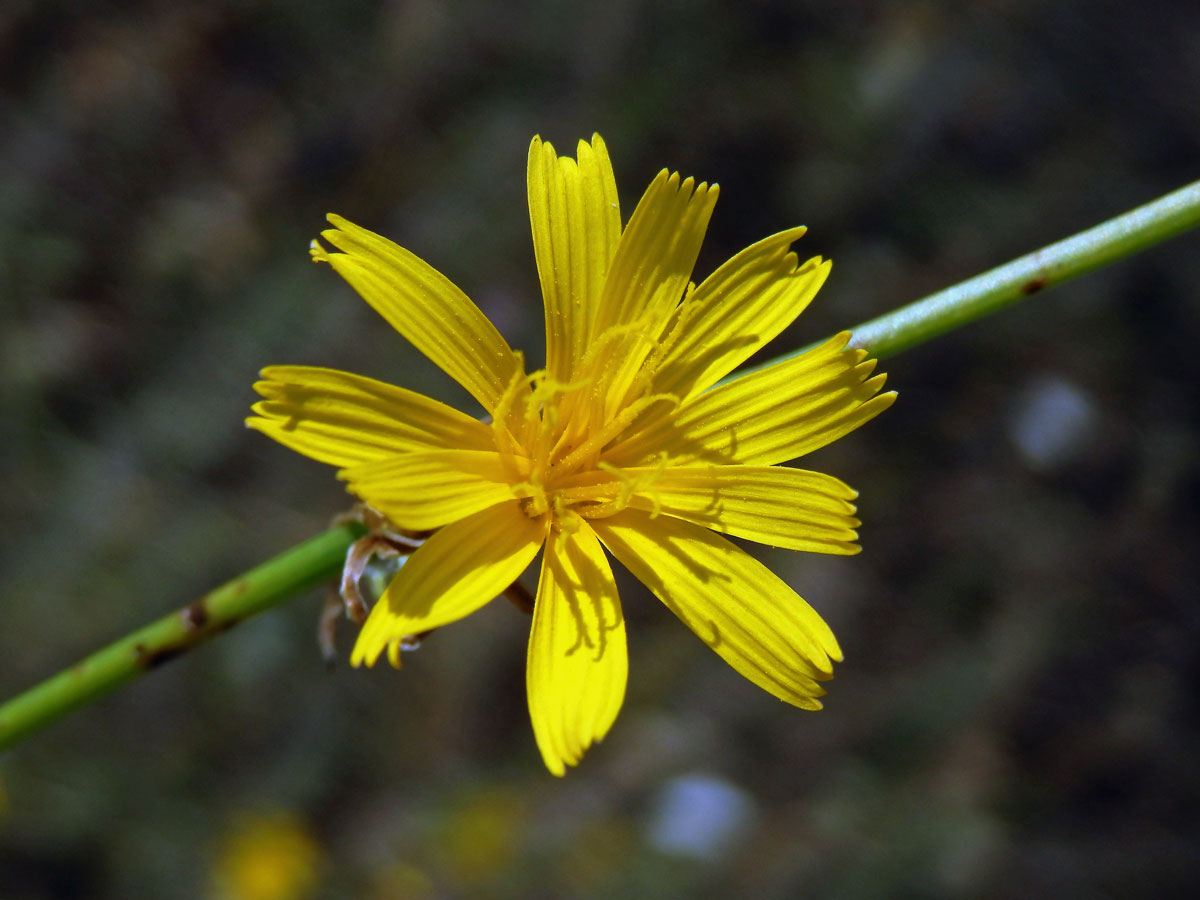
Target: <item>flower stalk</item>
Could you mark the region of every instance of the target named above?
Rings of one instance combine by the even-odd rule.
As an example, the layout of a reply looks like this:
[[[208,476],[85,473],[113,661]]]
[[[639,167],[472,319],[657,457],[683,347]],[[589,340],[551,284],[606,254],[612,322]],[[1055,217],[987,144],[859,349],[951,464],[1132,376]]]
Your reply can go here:
[[[364,533],[360,525],[345,524],[323,532],[238,577],[192,603],[124,637],[0,705],[0,751],[7,749],[73,710],[87,704],[216,635],[319,584],[332,580],[341,570],[349,546]],[[850,346],[866,349],[875,358],[892,356],[1091,271],[1134,254],[1200,225],[1200,182],[1195,182],[1116,218],[855,327]],[[775,363],[798,354],[798,350],[771,361]]]
[[[361,525],[351,522],[321,533],[239,576],[198,599],[94,653],[0,706],[0,751],[10,747],[69,712],[100,697],[150,671],[212,637],[315,586],[331,580],[341,570],[348,546],[365,532]]]
[[[1200,224],[1200,180],[1094,227],[871,320],[853,329],[850,346],[865,348],[875,358],[889,357],[1015,304],[1031,296],[1170,239]]]

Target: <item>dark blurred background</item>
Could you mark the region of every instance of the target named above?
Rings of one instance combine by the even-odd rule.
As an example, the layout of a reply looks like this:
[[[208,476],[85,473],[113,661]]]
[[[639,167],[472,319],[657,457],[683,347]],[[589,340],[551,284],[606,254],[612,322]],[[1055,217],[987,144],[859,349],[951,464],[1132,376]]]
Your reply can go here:
[[[541,355],[541,312],[525,209],[524,156],[534,132],[570,152],[576,139],[601,131],[613,156],[625,216],[663,165],[723,186],[698,275],[762,236],[802,222],[811,230],[797,250],[834,258],[834,273],[812,308],[772,350],[816,340],[1149,200],[1200,174],[1200,5],[1188,2],[889,2],[366,2],[335,5],[301,0],[121,3],[7,1],[0,10],[0,695],[8,695],[323,528],[348,502],[331,471],[242,428],[258,368],[274,362],[340,366],[457,401],[459,394],[306,249],[330,210],[392,237],[453,278],[533,360]],[[900,402],[868,427],[805,461],[859,488],[864,553],[852,559],[766,552],[762,555],[833,623],[847,655],[821,714],[792,710],[740,679],[635,583],[623,581],[631,646],[630,694],[613,732],[561,781],[543,771],[524,708],[525,617],[502,602],[431,638],[401,671],[325,671],[313,638],[320,591],[257,619],[23,744],[0,762],[0,898],[48,898],[873,898],[1176,897],[1200,883],[1200,605],[1197,601],[1198,235],[1189,235],[886,362]]]

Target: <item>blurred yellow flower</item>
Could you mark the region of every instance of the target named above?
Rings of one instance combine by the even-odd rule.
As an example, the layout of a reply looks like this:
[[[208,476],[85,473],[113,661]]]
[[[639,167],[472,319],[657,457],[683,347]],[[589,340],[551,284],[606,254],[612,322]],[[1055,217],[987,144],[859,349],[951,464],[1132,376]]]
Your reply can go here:
[[[493,879],[516,859],[526,832],[529,817],[527,800],[516,790],[487,786],[469,798],[449,815],[438,841],[438,848],[445,860],[447,869],[463,885],[481,884]]]
[[[266,813],[248,816],[238,822],[223,839],[214,870],[215,896],[219,900],[300,900],[314,895],[322,853],[315,839],[302,821],[288,813]]]
[[[604,143],[597,134],[570,159],[535,137],[528,153],[528,200],[545,313],[546,367],[531,373],[482,312],[447,278],[406,250],[335,215],[322,237],[340,253],[314,245],[312,255],[336,269],[389,323],[472,394],[491,417],[487,424],[420,394],[337,370],[286,366],[265,368],[250,426],[312,458],[337,466],[350,491],[404,529],[437,531],[408,559],[372,611],[351,654],[353,664],[373,664],[385,650],[396,665],[404,638],[462,618],[497,596],[544,550],[528,649],[527,690],[535,735],[547,768],[559,775],[608,731],[622,703],[628,671],[624,621],[605,547],[736,671],[796,707],[815,709],[840,651],[830,629],[810,606],[761,563],[715,531],[798,551],[857,553],[852,489],[831,476],[777,465],[828,444],[883,411],[894,399],[861,350],[847,350],[848,332],[800,355],[714,388],[720,380],[781,332],[811,301],[831,267],[817,256],[801,264],[789,248],[806,230],[798,227],[766,238],[734,256],[698,286],[689,282],[718,188],[660,171],[622,229],[614,177]]]

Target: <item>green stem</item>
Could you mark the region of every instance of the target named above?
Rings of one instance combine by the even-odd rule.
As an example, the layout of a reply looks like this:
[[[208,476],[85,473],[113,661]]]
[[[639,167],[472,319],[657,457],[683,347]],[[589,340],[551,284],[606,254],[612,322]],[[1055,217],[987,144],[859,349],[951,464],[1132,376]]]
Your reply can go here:
[[[1200,224],[1200,180],[1081,233],[1041,249],[853,328],[852,346],[865,348],[876,358],[890,357],[1078,276],[1162,242]]]
[[[70,711],[101,696],[243,620],[279,604],[311,586],[333,579],[341,569],[348,546],[363,533],[361,526],[345,525],[322,533],[250,571],[191,604],[127,636],[0,706],[0,750],[7,748]],[[1070,279],[1154,245],[1200,224],[1200,181],[1095,227],[851,329],[853,346],[866,348],[876,358],[894,355]]]
[[[304,542],[249,571],[191,603],[105,647],[0,706],[0,750],[5,749],[76,708],[102,696],[244,620],[262,612],[315,585],[331,580],[341,570],[349,544],[364,532],[361,526],[352,524],[336,527]]]

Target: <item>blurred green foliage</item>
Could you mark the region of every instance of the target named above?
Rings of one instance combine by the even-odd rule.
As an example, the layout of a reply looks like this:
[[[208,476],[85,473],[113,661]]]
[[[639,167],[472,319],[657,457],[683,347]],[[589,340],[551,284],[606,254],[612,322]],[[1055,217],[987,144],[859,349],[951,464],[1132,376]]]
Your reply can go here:
[[[526,144],[535,131],[565,150],[596,129],[609,141],[626,212],[663,165],[723,185],[699,274],[763,235],[803,222],[811,228],[798,250],[835,259],[831,282],[777,349],[803,344],[1099,221],[1195,178],[1200,148],[1200,10],[1194,4],[1005,0],[974,4],[919,2],[434,2],[12,2],[0,9],[0,690],[5,696],[320,529],[348,503],[330,471],[242,429],[257,368],[277,362],[341,366],[461,402],[463,397],[305,250],[330,210],[392,237],[452,277],[536,363],[542,324],[523,197]],[[1200,260],[1191,236],[888,362],[897,407],[812,462],[859,488],[864,554],[852,559],[764,554],[833,624],[847,654],[822,714],[796,712],[744,683],[630,580],[622,582],[631,638],[631,694],[611,736],[562,782],[544,773],[524,708],[524,618],[502,603],[430,638],[401,671],[325,671],[312,638],[321,597],[308,597],[251,623],[52,729],[0,761],[0,896],[7,899],[219,896],[214,873],[249,815],[286,813],[318,847],[316,898],[864,897],[1180,896],[1200,878],[1198,802],[1197,404]],[[736,833],[693,854],[661,836],[683,775],[740,799]],[[720,805],[695,808],[696,825],[719,824]]]

